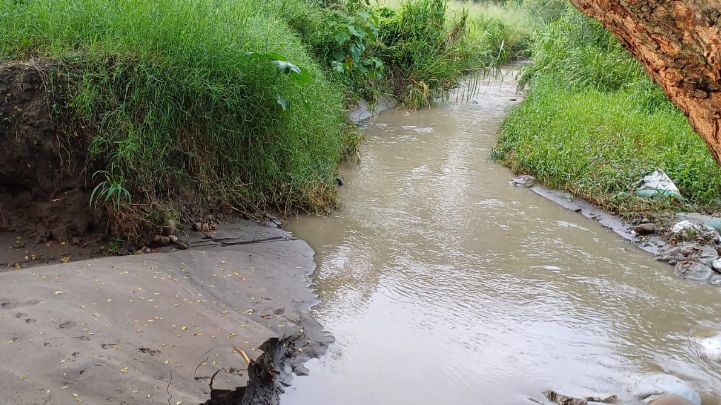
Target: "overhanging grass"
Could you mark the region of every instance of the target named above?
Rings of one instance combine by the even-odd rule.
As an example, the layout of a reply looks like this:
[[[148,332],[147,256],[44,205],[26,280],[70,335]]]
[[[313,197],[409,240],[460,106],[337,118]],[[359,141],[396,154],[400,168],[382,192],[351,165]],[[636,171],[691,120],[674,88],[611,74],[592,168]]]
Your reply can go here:
[[[284,6],[259,0],[229,1],[197,0],[24,0],[0,0],[0,60],[44,59],[51,70],[50,92],[63,99],[58,114],[70,117],[69,135],[84,127],[92,138],[91,159],[105,169],[101,180],[132,190],[134,200],[162,199],[189,188],[199,193],[204,200],[255,208],[292,206],[309,209],[320,209],[333,204],[333,176],[348,139],[342,107],[342,93],[329,81],[284,19]],[[271,62],[276,59],[286,59],[310,74],[311,81],[305,84],[292,80]]]
[[[504,123],[494,156],[507,164],[516,172],[533,173],[543,183],[551,187],[570,191],[617,213],[632,214],[659,208],[714,210],[721,208],[721,171],[700,139],[692,130],[683,115],[679,111],[663,109],[649,113],[639,102],[636,94],[629,91],[606,92],[589,88],[569,89],[559,85],[556,77],[544,76],[535,82],[526,100],[510,114]],[[675,181],[688,204],[672,207],[651,203],[633,195],[636,181],[657,168],[663,169]]]
[[[533,65],[523,70],[520,83],[531,88],[527,98],[511,113],[503,125],[494,156],[516,171],[534,174],[544,184],[574,193],[592,201],[613,212],[631,215],[652,210],[700,210],[711,211],[721,209],[721,171],[702,141],[692,130],[684,117],[666,98],[660,88],[648,78],[638,62],[598,22],[567,6],[544,17],[545,22],[538,25],[532,49]],[[675,182],[686,199],[682,202],[660,202],[641,199],[634,195],[635,184],[645,175],[658,168],[663,169]],[[536,0],[540,4],[548,0]]]

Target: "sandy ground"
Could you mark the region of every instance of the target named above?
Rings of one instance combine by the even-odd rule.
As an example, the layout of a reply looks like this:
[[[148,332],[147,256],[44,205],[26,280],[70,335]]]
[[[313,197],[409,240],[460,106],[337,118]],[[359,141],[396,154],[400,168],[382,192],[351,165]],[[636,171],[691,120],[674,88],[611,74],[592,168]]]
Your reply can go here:
[[[38,267],[0,273],[0,390],[3,404],[70,404],[85,403],[140,404],[197,404],[209,399],[209,379],[218,369],[213,388],[233,388],[246,382],[246,363],[233,347],[244,350],[252,359],[261,354],[257,347],[270,337],[298,332],[304,328],[320,330],[317,323],[309,319],[307,311],[316,299],[308,288],[308,274],[314,270],[313,251],[305,242],[293,239],[284,231],[244,222],[216,232],[213,237],[230,243],[272,238],[266,242],[221,246],[208,241],[196,240],[193,246],[206,245],[188,250],[137,256],[112,257]]]

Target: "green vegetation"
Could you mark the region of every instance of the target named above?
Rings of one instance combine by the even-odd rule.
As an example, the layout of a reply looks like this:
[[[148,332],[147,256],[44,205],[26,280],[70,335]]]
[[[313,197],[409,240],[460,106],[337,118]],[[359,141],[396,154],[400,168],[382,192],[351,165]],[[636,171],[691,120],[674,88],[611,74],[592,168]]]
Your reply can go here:
[[[567,6],[558,17],[548,17],[549,21],[539,26],[532,50],[534,63],[523,71],[520,82],[529,88],[528,98],[505,120],[494,156],[518,172],[534,174],[542,183],[555,188],[566,190],[590,200],[613,212],[629,215],[660,209],[709,211],[721,208],[721,172],[703,142],[692,130],[684,117],[665,97],[662,92],[647,76],[640,66],[601,25]],[[643,200],[633,193],[638,179],[658,168],[663,169],[675,182],[686,199],[682,202]]]
[[[349,139],[342,108],[342,97],[336,85],[327,80],[318,64],[308,55],[300,41],[266,1],[221,2],[201,0],[116,1],[104,0],[17,1],[1,0],[0,9],[0,55],[5,59],[43,58],[51,73],[51,91],[60,102],[58,116],[71,118],[63,124],[75,135],[81,127],[90,137],[89,160],[106,174],[96,189],[100,202],[117,195],[116,203],[127,203],[127,189],[133,192],[133,201],[162,201],[181,190],[194,190],[209,204],[270,207],[291,205],[311,209],[332,205],[334,172]]]
[[[361,97],[373,101],[385,94],[394,94],[408,107],[416,108],[431,105],[469,73],[523,56],[527,32],[499,19],[448,8],[445,0],[404,0],[397,8],[355,0],[25,0],[0,0],[0,62],[30,61],[45,73],[55,119],[67,137],[68,147],[85,150],[87,173],[92,173],[90,205],[106,207],[117,234],[138,234],[170,217],[177,218],[187,203],[208,207],[233,207],[245,212],[302,210],[321,211],[335,206],[335,175],[338,163],[355,150],[360,139],[345,117],[345,107]]]

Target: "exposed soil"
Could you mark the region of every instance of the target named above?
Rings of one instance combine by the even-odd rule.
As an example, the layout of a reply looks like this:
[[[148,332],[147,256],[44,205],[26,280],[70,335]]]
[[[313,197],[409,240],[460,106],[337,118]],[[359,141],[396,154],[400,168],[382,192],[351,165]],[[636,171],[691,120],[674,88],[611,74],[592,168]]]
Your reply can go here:
[[[9,232],[31,238],[38,242],[49,240],[65,242],[75,237],[91,234],[103,226],[101,213],[97,210],[92,210],[89,204],[89,176],[86,170],[85,141],[61,134],[53,120],[51,112],[51,98],[46,90],[46,71],[41,63],[16,63],[0,64],[0,145],[4,158],[0,160],[0,232]]]

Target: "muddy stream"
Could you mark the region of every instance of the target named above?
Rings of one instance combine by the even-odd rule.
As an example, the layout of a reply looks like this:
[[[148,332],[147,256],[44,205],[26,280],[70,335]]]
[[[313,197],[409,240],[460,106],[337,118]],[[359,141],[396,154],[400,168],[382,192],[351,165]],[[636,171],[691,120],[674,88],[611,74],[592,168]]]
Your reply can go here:
[[[511,106],[521,101],[510,71],[503,80],[486,80],[471,101],[415,112],[387,111],[368,123],[360,161],[343,169],[345,184],[341,189],[342,209],[329,217],[301,218],[291,224],[292,231],[315,249],[318,268],[313,276],[313,287],[321,299],[313,314],[337,339],[325,357],[308,362],[309,376],[296,379],[281,400],[285,405],[338,404],[350,405],[529,404],[543,400],[541,392],[549,388],[574,396],[607,391],[627,398],[629,385],[648,373],[667,372],[687,380],[702,393],[704,404],[718,404],[721,390],[721,365],[699,355],[693,339],[721,329],[721,288],[675,278],[672,269],[588,218],[559,206],[528,189],[509,186],[513,173],[489,159],[501,121]]]

